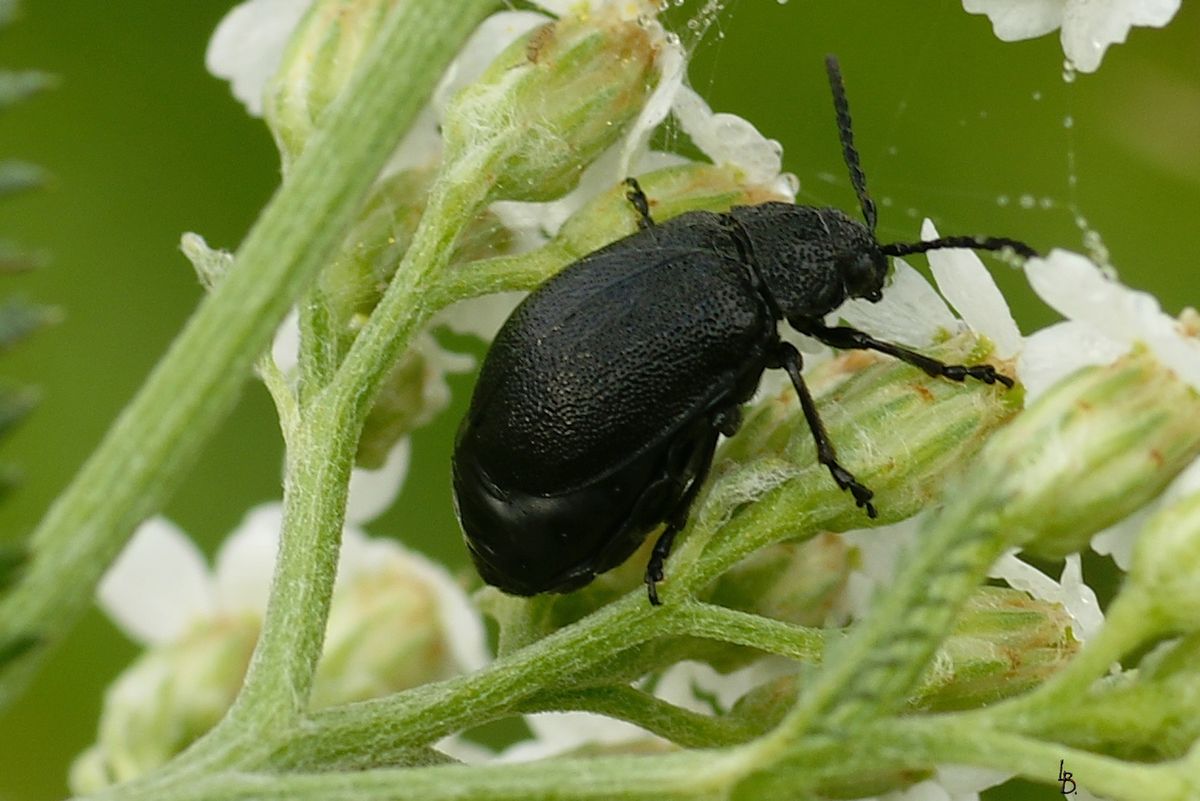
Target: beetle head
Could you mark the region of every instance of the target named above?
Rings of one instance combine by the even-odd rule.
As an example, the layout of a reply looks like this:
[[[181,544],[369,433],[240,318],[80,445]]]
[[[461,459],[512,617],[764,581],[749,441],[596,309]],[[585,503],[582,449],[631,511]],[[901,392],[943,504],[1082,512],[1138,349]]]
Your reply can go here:
[[[814,319],[822,317],[841,305],[848,297],[877,297],[880,293],[887,263],[871,233],[864,225],[836,209],[811,207],[770,201],[753,207],[736,207],[729,212],[746,236],[748,250],[758,277],[777,317]]]
[[[882,299],[882,290],[888,267],[888,261],[870,230],[864,225],[835,209],[821,209],[819,213],[830,231],[830,244],[834,253],[834,268],[842,283],[845,298],[863,298],[876,303]]]

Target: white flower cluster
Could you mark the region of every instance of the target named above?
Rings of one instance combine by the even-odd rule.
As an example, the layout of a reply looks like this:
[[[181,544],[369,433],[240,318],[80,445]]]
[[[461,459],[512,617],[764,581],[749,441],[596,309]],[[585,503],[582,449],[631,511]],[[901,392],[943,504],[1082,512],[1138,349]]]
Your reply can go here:
[[[1023,337],[990,274],[973,251],[948,249],[928,253],[936,289],[900,258],[882,303],[850,301],[832,316],[878,337],[920,349],[948,331],[967,327],[992,340],[997,358],[1012,361],[1030,401],[1059,379],[1085,365],[1108,363],[1141,342],[1190,384],[1200,389],[1200,341],[1182,325],[1164,314],[1151,296],[1124,288],[1083,256],[1059,250],[1023,266],[1031,286],[1066,321]],[[135,639],[152,646],[183,637],[197,625],[228,613],[262,615],[281,520],[278,504],[254,509],[221,550],[211,574],[194,546],[168,522],[155,519],[144,525],[100,587],[101,606]],[[551,203],[498,203],[493,210],[528,248],[541,243],[590,197],[627,176],[668,164],[678,157],[648,150],[649,135],[670,113],[713,162],[735,164],[753,181],[794,197],[794,179],[781,173],[781,148],[741,118],[714,112],[684,84],[685,58],[677,46],[669,45],[659,85],[628,135],[587,170],[577,190]],[[380,471],[355,471],[335,601],[343,588],[384,565],[396,566],[435,595],[442,635],[459,671],[475,670],[488,660],[479,615],[442,569],[388,541],[370,540],[353,527],[381,513],[397,494],[408,466],[408,439],[404,439]],[[1122,40],[1131,24],[1164,24],[1178,7],[1178,1],[1092,3],[1077,0],[963,0],[967,11],[989,14],[1001,39],[1032,37],[1061,26],[1066,53],[1079,69],[1095,69],[1106,44]],[[290,33],[313,0],[247,0],[232,11],[219,26],[208,51],[209,70],[230,80],[235,94],[252,114],[261,114],[264,85],[277,68]],[[488,18],[465,45],[394,158],[392,168],[433,163],[440,155],[439,121],[448,97],[479,75],[493,57],[518,36],[548,19],[539,13],[510,11]],[[530,716],[534,738],[497,755],[456,745],[446,749],[465,757],[519,761],[561,754],[589,745],[657,742],[641,729],[592,714],[567,713]],[[707,713],[728,710],[746,691],[790,668],[780,661],[766,660],[725,676],[700,663],[684,662],[666,671],[654,685],[656,695],[686,708]],[[1078,636],[1090,636],[1103,621],[1094,594],[1082,580],[1078,555],[1070,558],[1058,582],[1010,554],[994,566],[993,575],[1039,598],[1061,603],[1078,624]],[[851,578],[835,613],[853,618],[864,614],[874,589],[890,581],[899,547],[916,533],[916,520],[844,536],[862,553],[861,566]],[[912,801],[970,799],[1007,777],[988,771],[944,768],[931,780],[885,798]],[[508,297],[501,306],[476,303],[441,315],[438,322],[458,331],[490,337],[514,302]],[[1136,521],[1130,520],[1096,538],[1095,547],[1124,566]],[[294,363],[294,322],[281,328],[274,355],[284,368]],[[1167,495],[1200,486],[1200,467],[1194,465]],[[468,369],[461,356],[449,354],[430,361],[449,370]],[[547,12],[568,13],[581,3],[541,0]],[[631,14],[644,13],[641,2],[619,4]],[[430,354],[442,351],[429,336],[421,344]],[[936,239],[932,224],[926,221],[921,236]]]

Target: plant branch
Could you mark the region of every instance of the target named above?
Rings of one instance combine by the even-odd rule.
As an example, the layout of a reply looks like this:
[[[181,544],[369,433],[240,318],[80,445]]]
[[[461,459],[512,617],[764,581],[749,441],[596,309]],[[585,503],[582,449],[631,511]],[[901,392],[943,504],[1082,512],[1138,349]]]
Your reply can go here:
[[[492,6],[492,0],[468,0],[453,15],[431,10],[433,3],[398,3],[379,42],[331,114],[326,128],[316,134],[240,249],[233,269],[201,304],[161,362],[33,534],[31,567],[0,605],[0,644],[33,636],[39,645],[11,663],[0,677],[0,708],[15,699],[51,645],[60,640],[90,601],[96,584],[137,523],[157,510],[181,480],[211,432],[232,408],[251,366],[296,296],[333,254],[363,195],[462,39]]]

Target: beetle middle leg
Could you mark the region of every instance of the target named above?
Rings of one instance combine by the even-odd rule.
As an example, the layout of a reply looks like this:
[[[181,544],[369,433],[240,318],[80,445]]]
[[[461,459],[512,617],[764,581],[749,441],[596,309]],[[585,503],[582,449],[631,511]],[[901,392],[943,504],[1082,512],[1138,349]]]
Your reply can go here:
[[[637,180],[632,177],[627,177],[624,182],[629,188],[625,195],[638,213],[640,218],[638,224],[640,230],[652,227],[656,224],[650,214],[648,199]]]
[[[808,325],[803,331],[825,344],[838,349],[868,349],[887,354],[919,368],[934,377],[943,377],[960,382],[969,377],[990,384],[999,383],[1010,389],[1014,384],[1013,379],[999,372],[991,365],[950,365],[903,347],[876,339],[865,333],[849,327],[828,327],[821,325]]]
[[[828,468],[839,488],[850,492],[854,498],[857,506],[865,509],[869,518],[876,518],[877,512],[871,501],[874,493],[860,482],[837,461],[836,451],[819,415],[814,401],[801,375],[802,359],[796,348],[788,342],[781,342],[776,353],[776,365],[785,369],[798,395],[807,422],[816,444],[818,462]]]

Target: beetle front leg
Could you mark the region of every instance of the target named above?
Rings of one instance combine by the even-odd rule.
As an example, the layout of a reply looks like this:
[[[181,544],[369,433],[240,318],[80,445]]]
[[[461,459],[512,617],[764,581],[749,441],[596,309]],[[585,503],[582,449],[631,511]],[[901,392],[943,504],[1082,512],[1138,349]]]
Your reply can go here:
[[[950,365],[903,347],[876,339],[865,333],[849,327],[828,327],[817,324],[805,326],[803,332],[834,348],[843,349],[868,349],[887,354],[919,368],[934,377],[943,377],[960,382],[969,377],[990,384],[999,383],[1010,389],[1014,384],[1013,379],[999,372],[991,365]]]
[[[632,177],[627,177],[624,182],[629,187],[626,196],[640,216],[638,225],[641,230],[652,227],[656,224],[650,214],[648,199],[637,180]]]
[[[851,493],[858,507],[864,508],[869,518],[875,518],[878,514],[871,502],[874,493],[860,482],[847,470],[838,463],[834,447],[820,418],[814,401],[801,375],[802,359],[796,348],[789,343],[781,342],[776,353],[777,365],[786,370],[797,392],[805,417],[816,443],[818,462],[829,469],[838,487]]]

